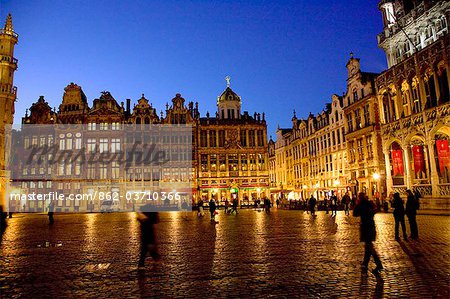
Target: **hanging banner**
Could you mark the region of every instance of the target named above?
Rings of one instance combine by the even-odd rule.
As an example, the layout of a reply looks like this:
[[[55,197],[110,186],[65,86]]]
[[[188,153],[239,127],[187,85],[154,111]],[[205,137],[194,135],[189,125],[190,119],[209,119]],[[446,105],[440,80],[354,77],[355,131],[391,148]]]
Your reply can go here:
[[[440,174],[444,174],[444,171],[447,170],[447,173],[450,169],[450,161],[449,144],[448,140],[436,140],[436,145],[439,163],[439,166]]]
[[[425,174],[425,165],[424,154],[424,150],[422,145],[414,145],[412,149],[413,151],[414,168],[415,174],[417,174],[421,172],[424,172]]]
[[[403,176],[404,174],[403,157],[402,153],[404,152],[401,150],[392,150],[393,171],[393,175],[396,176]]]

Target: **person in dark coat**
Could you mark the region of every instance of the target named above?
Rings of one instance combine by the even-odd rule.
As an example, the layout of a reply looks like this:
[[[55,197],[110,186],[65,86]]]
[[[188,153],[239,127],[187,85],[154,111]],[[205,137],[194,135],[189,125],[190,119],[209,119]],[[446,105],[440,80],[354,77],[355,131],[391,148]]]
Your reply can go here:
[[[357,202],[353,214],[356,217],[361,217],[360,228],[360,241],[365,243],[365,250],[364,259],[362,263],[362,270],[367,271],[369,261],[372,255],[377,267],[371,272],[378,277],[379,271],[383,269],[382,263],[376,250],[373,245],[373,241],[375,241],[376,237],[376,229],[374,220],[374,216],[376,212],[376,208],[373,202],[370,201],[365,193],[361,192],[358,196]]]
[[[331,194],[330,201],[331,209],[332,211],[331,216],[337,216],[338,201],[337,194],[336,196],[332,190],[332,196]]]
[[[342,201],[343,205],[344,203],[345,209],[345,215],[350,215],[349,208],[349,207],[351,200],[349,195],[348,192],[343,196]]]
[[[399,193],[395,193],[393,196],[392,208],[394,209],[393,213],[395,221],[395,239],[398,240],[399,238],[399,226],[401,223],[404,240],[407,240],[406,226],[405,223],[405,210],[403,201],[401,198]]]
[[[150,252],[151,257],[155,260],[159,260],[160,256],[158,252],[156,238],[155,226],[159,221],[159,216],[157,212],[151,212],[151,204],[143,205],[140,210],[137,214],[137,218],[140,223],[141,235],[141,247],[140,252],[139,267],[144,267],[145,263],[145,259],[148,252]]]
[[[412,190],[407,190],[407,195],[406,210],[405,210],[410,226],[410,233],[411,233],[410,237],[413,239],[417,239],[418,237],[418,229],[416,220],[417,210],[419,207],[418,201],[417,199],[411,191]]]
[[[315,215],[315,210],[316,200],[312,194],[311,197],[309,200],[309,210],[310,208],[311,215]]]
[[[54,203],[55,202],[51,201],[48,206],[48,211],[49,223],[50,225],[54,224]]]
[[[215,198],[211,198],[210,202],[209,203],[209,209],[211,217],[211,222],[215,222],[215,213],[217,208],[216,203],[214,199]]]

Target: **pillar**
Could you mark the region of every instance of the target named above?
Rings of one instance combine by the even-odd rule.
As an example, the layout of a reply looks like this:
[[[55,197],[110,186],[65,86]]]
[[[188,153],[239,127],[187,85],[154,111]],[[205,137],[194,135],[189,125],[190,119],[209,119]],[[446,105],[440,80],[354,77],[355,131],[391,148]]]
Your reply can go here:
[[[388,194],[393,191],[392,190],[393,184],[392,180],[392,176],[390,160],[390,153],[389,149],[385,149],[383,152],[385,157],[386,176],[386,191]]]
[[[406,182],[405,182],[408,189],[411,189],[413,184],[412,180],[412,176],[411,176],[413,172],[411,168],[410,157],[410,146],[407,144],[402,144],[402,146],[404,154],[404,159],[406,166]]]
[[[438,184],[439,186],[439,177],[437,169],[435,153],[434,149],[435,147],[435,140],[428,140],[426,143],[429,159],[431,176],[430,176],[432,188],[432,197],[438,197],[439,195]]]

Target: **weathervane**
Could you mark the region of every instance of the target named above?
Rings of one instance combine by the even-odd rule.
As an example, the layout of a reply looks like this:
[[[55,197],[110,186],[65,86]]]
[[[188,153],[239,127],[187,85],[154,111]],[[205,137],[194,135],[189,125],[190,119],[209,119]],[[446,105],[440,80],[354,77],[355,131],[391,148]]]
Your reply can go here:
[[[230,76],[226,76],[225,80],[227,81],[227,87],[230,87]]]

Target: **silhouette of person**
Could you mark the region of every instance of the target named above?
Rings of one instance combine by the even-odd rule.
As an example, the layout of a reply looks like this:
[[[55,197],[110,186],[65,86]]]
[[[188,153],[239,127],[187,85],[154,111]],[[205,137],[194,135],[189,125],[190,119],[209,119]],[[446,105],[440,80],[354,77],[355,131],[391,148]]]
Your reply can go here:
[[[211,198],[210,202],[209,203],[209,209],[211,218],[211,222],[215,222],[215,213],[217,206],[216,208],[216,203],[214,199],[215,198]]]
[[[349,209],[349,207],[351,200],[349,195],[348,192],[346,192],[342,199],[342,203],[344,204],[345,208],[345,215],[349,215],[350,214]]]
[[[413,239],[417,239],[418,237],[418,228],[416,220],[417,210],[419,208],[419,204],[417,199],[411,191],[412,190],[407,190],[407,195],[406,210],[405,210],[410,226],[410,233],[411,233],[410,237]]]
[[[356,217],[361,217],[360,226],[360,241],[365,243],[365,250],[364,259],[362,263],[362,271],[367,271],[368,266],[371,256],[373,256],[376,266],[372,272],[375,276],[379,277],[379,271],[383,269],[382,263],[376,250],[373,245],[373,241],[375,241],[376,237],[376,229],[374,220],[374,216],[376,212],[376,208],[373,202],[370,201],[364,192],[359,193],[357,201],[353,214]]]
[[[49,225],[54,224],[54,203],[55,202],[51,201],[48,206],[48,211]]]
[[[399,238],[399,226],[401,223],[404,240],[407,240],[406,226],[405,223],[405,210],[403,201],[401,198],[399,193],[397,192],[398,193],[394,193],[393,197],[392,208],[394,209],[393,213],[395,222],[395,239],[398,240]]]
[[[316,200],[312,194],[311,197],[309,200],[309,210],[310,208],[311,215],[315,215],[315,210]]]
[[[159,216],[157,212],[150,212],[151,208],[150,204],[142,206],[140,210],[137,214],[137,218],[140,223],[141,235],[141,245],[140,252],[139,267],[144,267],[145,263],[145,259],[148,252],[150,252],[150,254],[154,260],[159,260],[160,256],[157,249],[155,226],[159,221]]]

